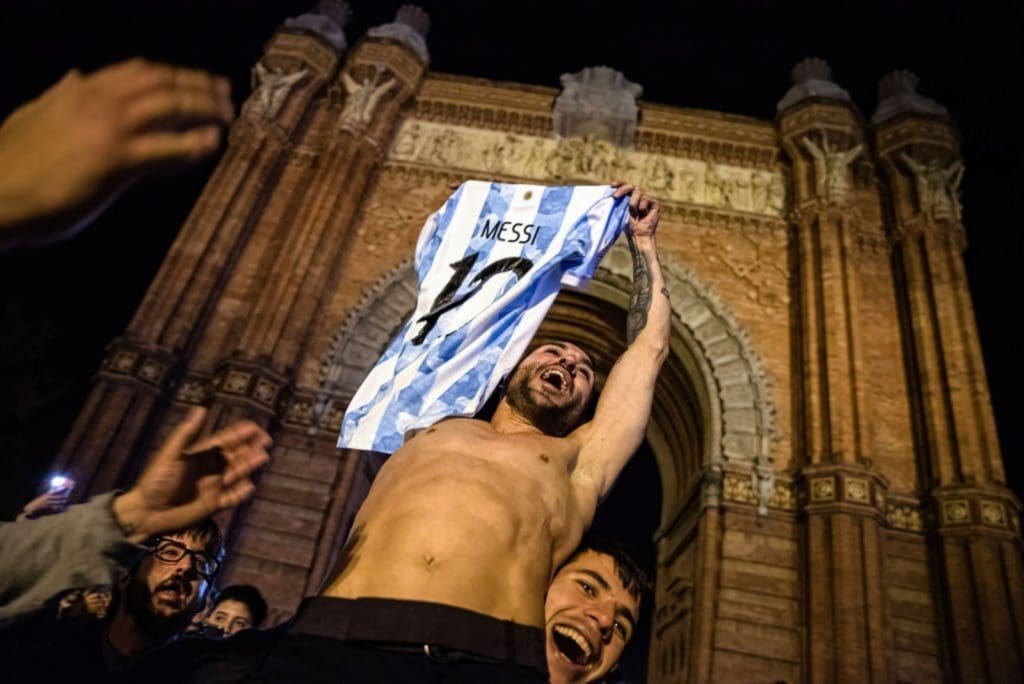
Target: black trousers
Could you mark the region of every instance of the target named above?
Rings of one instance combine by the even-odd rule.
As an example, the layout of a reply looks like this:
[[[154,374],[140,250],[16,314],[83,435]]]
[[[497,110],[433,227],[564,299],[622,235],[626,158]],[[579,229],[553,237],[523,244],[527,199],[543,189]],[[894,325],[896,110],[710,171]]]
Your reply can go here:
[[[204,653],[186,654],[185,643],[167,650],[155,676],[146,676],[145,680],[231,684],[282,684],[291,682],[361,684],[420,682],[462,684],[547,682],[544,631],[442,604],[367,598],[351,600],[319,597],[305,600],[291,624],[285,628],[251,635],[242,633],[214,645]],[[199,644],[191,639],[193,650]]]

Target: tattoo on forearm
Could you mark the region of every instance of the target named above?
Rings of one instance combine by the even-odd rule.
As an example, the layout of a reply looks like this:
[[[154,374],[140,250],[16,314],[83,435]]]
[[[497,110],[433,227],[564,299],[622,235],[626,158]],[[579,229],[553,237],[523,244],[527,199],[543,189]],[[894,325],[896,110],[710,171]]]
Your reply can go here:
[[[645,255],[636,246],[632,236],[628,236],[628,243],[632,257],[633,265],[633,285],[627,321],[627,343],[631,344],[640,333],[646,325],[652,298],[652,279],[650,267]]]

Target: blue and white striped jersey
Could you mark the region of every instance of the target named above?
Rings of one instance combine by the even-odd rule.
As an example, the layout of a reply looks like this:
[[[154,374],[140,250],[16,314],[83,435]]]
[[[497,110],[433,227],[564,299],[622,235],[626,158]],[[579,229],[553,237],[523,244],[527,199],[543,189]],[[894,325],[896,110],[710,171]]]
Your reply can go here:
[[[563,284],[577,286],[587,281],[626,223],[629,198],[613,199],[610,185],[553,187],[466,181],[425,224],[417,242],[415,260],[420,288],[415,312],[384,353],[351,400],[342,425],[338,447],[393,453],[402,445],[406,431],[426,427],[445,417],[474,415],[523,354]]]

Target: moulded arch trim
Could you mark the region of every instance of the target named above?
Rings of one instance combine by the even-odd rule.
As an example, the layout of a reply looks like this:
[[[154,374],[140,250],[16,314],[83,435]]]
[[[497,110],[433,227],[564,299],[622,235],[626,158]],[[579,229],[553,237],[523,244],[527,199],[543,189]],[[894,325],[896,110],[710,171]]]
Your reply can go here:
[[[774,410],[769,398],[767,377],[747,335],[716,296],[696,279],[691,271],[662,256],[662,266],[673,309],[671,353],[682,369],[672,381],[688,385],[699,406],[701,437],[697,468],[687,467],[684,443],[675,426],[653,420],[647,435],[662,473],[663,501],[663,520],[677,511],[698,470],[728,462],[752,465],[762,477],[771,477],[771,447],[774,437]],[[368,289],[334,337],[319,372],[317,414],[326,416],[332,403],[346,404],[414,309],[417,296],[417,281],[411,260],[406,260]],[[623,310],[628,306],[632,268],[630,253],[621,243],[609,251],[591,282],[577,291]]]

